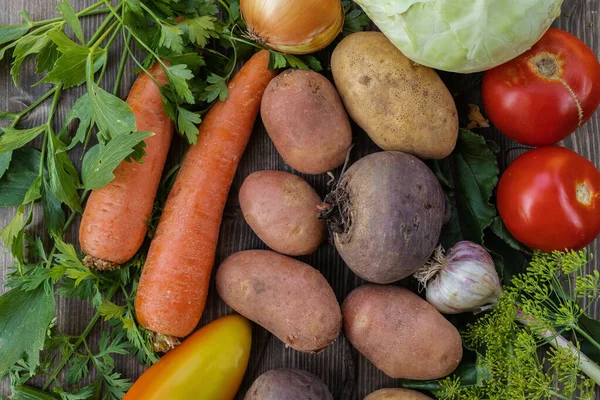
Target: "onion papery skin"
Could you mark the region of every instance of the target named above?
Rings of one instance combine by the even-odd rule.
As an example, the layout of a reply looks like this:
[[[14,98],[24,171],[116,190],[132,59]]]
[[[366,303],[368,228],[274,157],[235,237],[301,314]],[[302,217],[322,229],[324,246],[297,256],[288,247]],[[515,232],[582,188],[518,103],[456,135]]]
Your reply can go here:
[[[324,48],[332,42],[342,30],[344,23],[344,9],[340,0],[241,0],[240,7],[242,14],[247,26],[249,36],[257,42],[270,48],[282,52],[292,54],[306,54],[315,52]]]

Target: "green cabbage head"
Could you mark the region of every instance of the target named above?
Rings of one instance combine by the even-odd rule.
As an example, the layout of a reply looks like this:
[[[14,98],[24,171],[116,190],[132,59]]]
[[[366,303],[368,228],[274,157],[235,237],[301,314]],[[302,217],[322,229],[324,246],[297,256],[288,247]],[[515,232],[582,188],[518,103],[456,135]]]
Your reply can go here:
[[[513,59],[527,50],[539,40],[560,13],[561,0],[355,0],[384,34],[408,57],[417,63],[441,70],[464,73],[476,72],[489,69]]]

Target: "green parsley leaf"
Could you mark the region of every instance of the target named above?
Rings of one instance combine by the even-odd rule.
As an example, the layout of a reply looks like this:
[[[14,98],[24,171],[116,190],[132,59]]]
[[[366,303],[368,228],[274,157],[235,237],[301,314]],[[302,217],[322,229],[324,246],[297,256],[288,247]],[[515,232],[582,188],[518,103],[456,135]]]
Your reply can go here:
[[[60,30],[52,30],[46,34],[57,46],[58,51],[62,54],[55,64],[53,69],[49,72],[47,76],[38,83],[46,83],[63,84],[65,88],[77,86],[86,81],[86,76],[88,56],[91,55],[89,47],[80,45],[70,39]],[[92,56],[93,60],[93,72],[98,71],[107,60],[107,55],[105,49],[99,48],[94,51]]]
[[[316,71],[317,72],[321,72],[323,69],[321,63],[316,57],[312,56],[304,56],[305,61],[307,66],[312,70]]]
[[[186,65],[179,64],[167,67],[167,72],[168,78],[171,84],[174,88],[178,96],[185,100],[187,103],[194,104],[194,98],[190,89],[189,85],[187,81],[194,78],[193,73],[188,69]]]
[[[14,400],[58,400],[57,397],[47,392],[34,388],[30,386],[22,385],[16,385],[11,387],[11,399]]]
[[[89,371],[88,365],[90,361],[90,358],[86,356],[79,353],[75,353],[75,354],[69,361],[67,369],[67,382],[72,385],[77,384],[86,376],[88,375]]]
[[[12,112],[6,111],[1,111],[0,109],[0,120],[9,120],[14,119],[17,115],[17,114]]]
[[[61,233],[66,221],[66,217],[64,212],[62,209],[62,204],[52,191],[48,182],[44,179],[42,194],[42,203],[44,219],[44,224],[51,235],[57,235]]]
[[[98,311],[105,321],[112,319],[120,319],[124,317],[125,307],[117,305],[110,301],[104,300],[101,305],[98,309]]]
[[[28,24],[15,24],[17,25],[0,26],[0,45],[7,43],[20,38],[26,34],[29,31],[30,27]]]
[[[282,69],[286,67],[287,65],[287,61],[283,54],[279,52],[269,50],[270,55],[269,64],[269,69],[273,70],[278,69]]]
[[[83,161],[82,172],[82,177],[85,189],[95,190],[103,187],[114,179],[113,171],[125,160],[135,153],[137,159],[140,159],[140,149],[139,145],[143,145],[145,139],[153,135],[151,132],[136,132],[126,135],[120,135],[111,140],[105,145],[98,144],[90,149],[86,154]]]
[[[450,221],[444,225],[440,240],[443,248],[449,248],[461,240],[469,240],[481,244],[483,243],[483,231],[491,225],[497,213],[495,207],[489,203],[494,189],[498,181],[499,170],[496,158],[486,142],[482,137],[466,130],[461,129],[456,147],[451,155],[441,160],[435,160],[431,164],[433,170],[445,189],[452,211]]]
[[[70,143],[65,149],[65,151],[69,151],[79,143],[83,143],[85,139],[87,131],[91,125],[92,115],[90,97],[88,93],[84,93],[75,103],[67,116],[62,129],[59,133],[58,136],[60,140],[66,143],[68,139],[68,125],[76,119],[79,119],[79,125],[77,129],[76,134],[73,138]]]
[[[212,73],[206,80],[211,84],[205,87],[204,93],[201,94],[200,99],[206,102],[210,103],[218,98],[222,101],[225,101],[229,96],[227,86],[226,78],[220,76]]]
[[[94,384],[90,385],[87,385],[73,392],[69,393],[63,391],[57,388],[52,390],[60,395],[61,400],[83,400],[96,399],[100,399],[100,393],[96,394],[96,388]]]
[[[45,46],[40,52],[36,59],[36,67],[37,65],[36,73],[40,74],[51,71],[59,58],[61,54],[58,49],[55,43],[50,41]]]
[[[47,129],[47,125],[41,125],[36,127],[22,130],[8,127],[4,128],[2,133],[0,136],[0,153],[8,152],[22,147],[33,140]]]
[[[127,6],[132,12],[141,16],[143,16],[143,11],[140,5],[140,0],[128,0],[126,3]]]
[[[16,87],[19,81],[21,66],[24,61],[30,56],[39,53],[50,43],[50,39],[44,34],[40,35],[28,35],[18,41],[13,52],[13,56],[14,60],[10,72]]]
[[[199,131],[198,125],[201,123],[201,118],[199,114],[189,111],[183,108],[178,106],[177,121],[178,131],[185,136],[190,144],[195,145],[197,144],[197,139]]]
[[[38,176],[34,181],[31,186],[26,193],[23,200],[23,205],[27,204],[32,203],[41,198],[41,193],[42,177]]]
[[[345,17],[343,29],[345,35],[351,33],[363,31],[370,22],[369,18],[362,10],[358,9],[353,9],[348,12]]]
[[[87,84],[92,110],[93,119],[100,130],[98,134],[99,138],[105,142],[120,135],[125,135],[136,130],[136,125],[135,116],[130,106],[124,101],[100,88],[93,79],[93,74],[91,71],[91,55],[89,55],[87,65],[88,71]]]
[[[183,53],[183,40],[182,36],[184,32],[175,26],[173,26],[166,24],[161,24],[161,34],[159,42],[160,46],[171,50],[176,53]]]
[[[78,40],[83,44],[85,40],[81,24],[77,16],[75,11],[71,5],[67,0],[59,0],[57,6],[57,10],[63,17],[65,21],[73,31]]]
[[[5,172],[0,180],[0,207],[17,206],[21,204],[27,192],[39,174],[40,162],[40,152],[33,148],[22,148],[12,152],[12,159],[10,163],[9,169]]]
[[[181,31],[188,34],[190,42],[195,44],[203,48],[205,47],[210,37],[215,35],[215,24],[216,18],[208,15],[203,15],[198,17],[184,20],[177,25],[177,28]]]
[[[78,194],[77,189],[80,185],[78,172],[73,165],[66,152],[64,152],[65,146],[52,132],[49,132],[50,136],[48,143],[48,171],[50,188],[59,200],[75,211],[82,212],[81,200]]]
[[[206,65],[205,58],[196,53],[187,53],[182,55],[172,56],[167,56],[163,58],[168,60],[171,65],[183,64],[187,66],[191,70],[195,70]]]
[[[0,154],[0,179],[3,177],[4,173],[8,170],[12,157],[12,151],[1,153]]]
[[[15,242],[18,236],[25,226],[24,207],[20,206],[17,210],[17,212],[9,224],[6,225],[0,233],[0,237],[2,237],[6,248],[11,248]]]
[[[18,289],[13,289],[0,296],[0,375],[5,372],[26,353],[32,375],[39,362],[39,352],[43,347],[48,327],[55,314],[55,300],[53,292],[40,285],[36,290],[24,292]]]

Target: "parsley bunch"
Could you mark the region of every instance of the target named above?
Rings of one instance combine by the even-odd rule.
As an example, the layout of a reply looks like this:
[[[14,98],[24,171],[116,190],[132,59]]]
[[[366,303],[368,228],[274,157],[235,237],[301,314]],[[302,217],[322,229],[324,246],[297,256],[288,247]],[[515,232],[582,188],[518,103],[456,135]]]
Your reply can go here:
[[[79,214],[90,191],[104,186],[114,178],[113,172],[122,161],[137,162],[145,155],[144,140],[153,133],[136,131],[135,117],[129,105],[118,97],[127,64],[133,62],[141,74],[156,62],[161,65],[168,82],[161,90],[165,110],[188,143],[195,144],[202,116],[215,101],[228,99],[227,83],[239,62],[260,46],[247,39],[238,0],[101,0],[77,12],[70,0],[58,0],[59,17],[33,22],[26,12],[21,12],[24,23],[0,27],[0,58],[11,65],[10,73],[15,86],[19,84],[25,60],[36,63],[37,85],[48,85],[47,93],[19,112],[0,111],[0,116],[9,126],[0,130],[0,207],[17,207],[16,215],[0,234],[16,261],[7,280],[8,291],[0,297],[0,377],[10,377],[14,399],[121,399],[132,383],[115,370],[114,355],[133,355],[143,364],[149,365],[159,360],[151,345],[150,333],[138,325],[134,316],[134,299],[147,247],[178,168],[167,172],[160,186],[148,232],[148,239],[138,254],[118,271],[99,273],[85,266],[74,246],[63,241],[63,234]],[[66,335],[56,327],[56,295],[79,298],[92,304],[96,312],[80,335]],[[319,60],[312,56],[293,56],[271,51],[271,67],[323,70]],[[360,30],[368,24],[368,17],[345,1],[347,15],[345,33]],[[73,88],[83,88],[83,93],[73,104],[64,120],[58,120],[57,111],[63,94]],[[38,214],[42,214],[47,237],[28,235],[27,228]],[[35,127],[23,126],[27,116],[41,108],[48,111],[44,123]],[[98,28],[91,35],[83,31],[81,20],[93,16],[100,19]],[[108,323],[96,347],[88,337],[99,328],[102,319]],[[84,153],[81,171],[76,170],[72,160],[75,149]],[[114,66],[117,72],[115,79],[107,82],[106,71]],[[118,43],[123,51],[115,56],[112,50]],[[40,387],[31,387],[31,378]]]

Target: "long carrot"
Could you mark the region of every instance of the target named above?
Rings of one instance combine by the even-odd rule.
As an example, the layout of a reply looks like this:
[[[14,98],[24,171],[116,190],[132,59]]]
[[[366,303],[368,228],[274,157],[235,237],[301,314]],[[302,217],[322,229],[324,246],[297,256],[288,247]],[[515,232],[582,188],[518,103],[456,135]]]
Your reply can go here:
[[[82,249],[87,255],[85,263],[93,268],[102,269],[114,269],[132,257],[143,243],[156,194],[174,130],[174,125],[165,112],[162,103],[159,88],[149,75],[142,73],[136,80],[130,91],[127,100],[135,116],[138,131],[152,131],[154,135],[145,140],[147,153],[143,163],[124,162],[114,171],[115,177],[108,185],[92,192],[86,206],[80,228],[79,238]],[[158,62],[149,71],[160,85],[167,84],[167,78]]]
[[[177,337],[183,337],[189,334],[198,323],[205,305],[211,272],[213,267],[222,216],[230,187],[240,159],[247,145],[258,113],[263,92],[275,73],[268,69],[269,53],[261,50],[249,60],[228,84],[229,97],[226,101],[216,103],[206,115],[200,127],[198,144],[189,149],[163,210],[156,232],[151,244],[145,266],[139,284],[136,300],[136,314],[141,325],[160,334]]]

